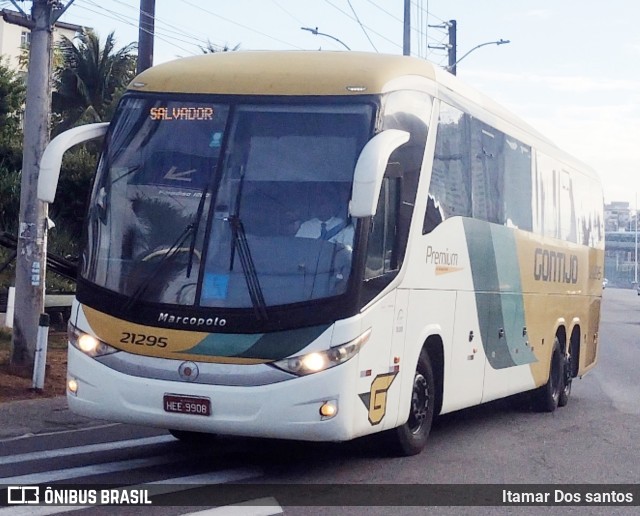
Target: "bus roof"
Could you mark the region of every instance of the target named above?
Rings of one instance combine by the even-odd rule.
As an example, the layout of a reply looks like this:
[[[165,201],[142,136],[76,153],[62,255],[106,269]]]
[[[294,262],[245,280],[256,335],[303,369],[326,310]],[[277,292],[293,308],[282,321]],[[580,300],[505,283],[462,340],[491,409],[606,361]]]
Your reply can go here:
[[[208,54],[180,59],[155,66],[143,72],[128,87],[137,91],[180,92],[222,94],[301,95],[327,95],[372,94],[381,93],[388,81],[403,75],[419,75],[435,80],[434,66],[429,62],[409,57],[358,52],[294,51],[234,51]]]
[[[453,102],[473,116],[477,116],[488,123],[496,123],[498,129],[511,130],[514,136],[543,151],[551,154],[588,175],[597,177],[594,171],[559,148],[540,132],[499,104],[430,62],[413,57],[362,52],[326,51],[233,51],[215,53],[179,59],[152,67],[138,75],[129,85],[130,91],[174,93],[309,96],[378,94],[387,92],[402,84],[399,79],[413,77],[432,84],[433,92],[445,101]]]

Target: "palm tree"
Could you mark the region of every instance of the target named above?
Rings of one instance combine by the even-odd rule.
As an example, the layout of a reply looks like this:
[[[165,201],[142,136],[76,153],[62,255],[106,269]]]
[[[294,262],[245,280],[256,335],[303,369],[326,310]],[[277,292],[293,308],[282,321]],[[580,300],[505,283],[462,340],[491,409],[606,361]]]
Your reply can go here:
[[[98,35],[93,30],[87,29],[79,34],[73,41],[64,37],[59,44],[62,64],[54,71],[54,90],[52,98],[52,109],[58,119],[55,133],[81,123],[100,122],[109,120],[116,103],[126,86],[133,78],[135,74],[136,57],[134,53],[136,46],[133,42],[115,52],[116,42],[113,31],[108,35],[103,46]]]
[[[206,46],[199,46],[200,50],[205,54],[216,53],[220,52],[237,51],[240,47],[240,42],[232,48],[226,43],[221,47],[212,43],[211,41],[207,40]]]

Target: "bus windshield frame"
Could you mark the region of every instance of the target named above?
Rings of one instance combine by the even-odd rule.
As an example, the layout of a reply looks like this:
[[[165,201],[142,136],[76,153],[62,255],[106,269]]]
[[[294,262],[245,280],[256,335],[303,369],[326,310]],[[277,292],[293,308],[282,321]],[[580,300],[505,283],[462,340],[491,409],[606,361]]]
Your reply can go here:
[[[321,303],[347,297],[353,283],[360,224],[348,214],[355,163],[364,145],[372,137],[378,108],[374,97],[291,98],[144,94],[125,94],[106,138],[89,205],[85,246],[78,292],[80,302],[96,305],[95,286],[123,312],[139,312],[141,308],[168,305],[178,310],[251,313],[264,321],[277,308]]]

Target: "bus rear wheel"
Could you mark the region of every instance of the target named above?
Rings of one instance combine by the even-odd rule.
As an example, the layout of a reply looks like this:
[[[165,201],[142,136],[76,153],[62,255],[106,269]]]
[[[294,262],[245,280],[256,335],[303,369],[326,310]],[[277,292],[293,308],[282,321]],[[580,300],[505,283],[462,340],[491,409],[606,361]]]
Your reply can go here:
[[[567,391],[565,379],[565,374],[566,366],[565,361],[560,350],[560,345],[557,337],[554,342],[554,345],[551,357],[549,378],[546,384],[534,391],[533,400],[533,404],[535,409],[541,412],[553,412],[559,405],[562,396],[564,404],[568,401],[568,397],[570,390],[570,383]]]
[[[560,393],[558,404],[559,407],[563,407],[567,405],[569,400],[572,384],[572,368],[571,355],[562,357],[563,367],[563,388]]]
[[[388,440],[395,455],[408,456],[419,454],[425,446],[430,432],[434,416],[435,398],[435,382],[429,357],[424,349],[419,357],[414,377],[409,417],[406,423],[387,432]]]

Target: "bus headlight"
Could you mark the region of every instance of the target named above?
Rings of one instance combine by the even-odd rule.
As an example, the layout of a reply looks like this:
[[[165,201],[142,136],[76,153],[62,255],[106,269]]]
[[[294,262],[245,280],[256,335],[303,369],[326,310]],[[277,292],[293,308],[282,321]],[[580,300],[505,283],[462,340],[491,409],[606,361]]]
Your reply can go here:
[[[68,327],[68,339],[70,344],[89,356],[96,357],[111,354],[117,352],[119,350],[80,330],[69,322]]]
[[[368,340],[371,333],[371,329],[367,329],[363,334],[349,342],[325,350],[312,352],[307,354],[288,358],[271,363],[270,365],[291,373],[301,376],[319,372],[334,367],[347,361],[357,354],[361,348]]]

